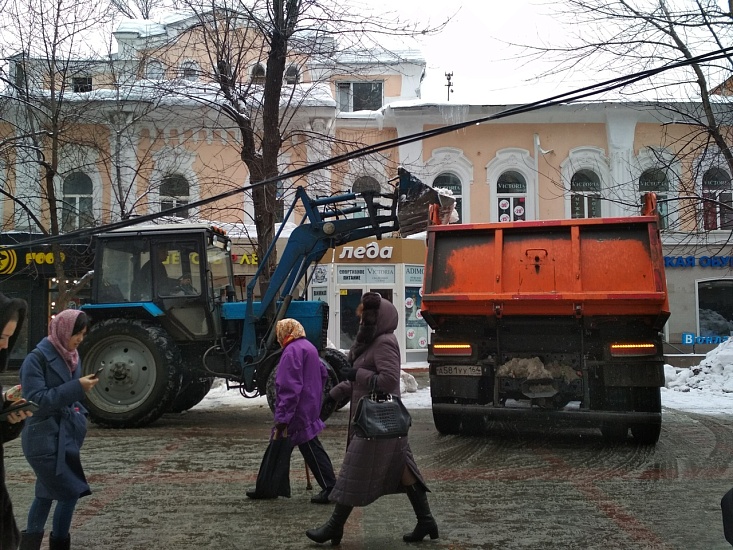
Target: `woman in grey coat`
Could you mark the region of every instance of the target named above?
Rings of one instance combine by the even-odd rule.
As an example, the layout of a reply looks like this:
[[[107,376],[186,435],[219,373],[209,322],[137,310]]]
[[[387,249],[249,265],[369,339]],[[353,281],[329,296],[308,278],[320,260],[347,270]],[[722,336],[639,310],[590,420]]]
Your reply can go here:
[[[307,537],[316,542],[338,545],[342,538],[344,525],[354,506],[366,506],[384,494],[407,493],[417,518],[417,525],[413,531],[403,536],[404,542],[420,542],[428,534],[432,540],[438,538],[438,526],[431,513],[426,494],[428,490],[414,460],[407,438],[367,439],[361,437],[352,430],[348,435],[346,455],[330,499],[337,504],[330,519],[319,528],[306,531]],[[352,418],[359,399],[369,393],[374,380],[379,391],[396,395],[400,395],[400,348],[394,333],[398,323],[398,314],[393,304],[381,298],[380,294],[370,292],[363,295],[361,303],[361,321],[355,342],[349,353],[349,360],[353,367],[347,374],[347,380],[339,384],[330,391],[329,398],[337,402],[347,397],[351,397],[351,412]]]

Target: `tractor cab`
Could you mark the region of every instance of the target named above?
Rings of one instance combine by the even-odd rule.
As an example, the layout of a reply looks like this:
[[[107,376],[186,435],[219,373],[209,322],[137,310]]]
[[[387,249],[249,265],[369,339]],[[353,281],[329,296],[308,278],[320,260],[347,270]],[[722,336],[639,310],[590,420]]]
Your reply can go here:
[[[230,241],[222,231],[203,224],[172,224],[129,228],[102,235],[97,239],[92,314],[96,316],[115,315],[152,317],[178,340],[210,339],[220,333],[218,306],[226,297],[227,287],[233,288],[232,271],[230,257]]]

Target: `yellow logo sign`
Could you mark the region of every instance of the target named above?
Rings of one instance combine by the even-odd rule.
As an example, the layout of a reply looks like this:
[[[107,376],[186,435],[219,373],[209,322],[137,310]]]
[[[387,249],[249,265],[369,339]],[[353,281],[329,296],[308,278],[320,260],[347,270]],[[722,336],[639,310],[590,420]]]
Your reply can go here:
[[[17,266],[17,256],[15,250],[0,250],[0,274],[4,275],[13,273]]]

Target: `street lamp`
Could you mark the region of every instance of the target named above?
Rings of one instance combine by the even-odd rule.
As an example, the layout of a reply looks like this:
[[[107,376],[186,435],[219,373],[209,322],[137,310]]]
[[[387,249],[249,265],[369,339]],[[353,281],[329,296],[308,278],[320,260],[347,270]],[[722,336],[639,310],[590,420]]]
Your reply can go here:
[[[444,73],[447,80],[447,85],[446,83],[447,91],[447,98],[449,102],[451,93],[453,90],[453,84],[451,81],[453,74],[452,72],[448,73]]]

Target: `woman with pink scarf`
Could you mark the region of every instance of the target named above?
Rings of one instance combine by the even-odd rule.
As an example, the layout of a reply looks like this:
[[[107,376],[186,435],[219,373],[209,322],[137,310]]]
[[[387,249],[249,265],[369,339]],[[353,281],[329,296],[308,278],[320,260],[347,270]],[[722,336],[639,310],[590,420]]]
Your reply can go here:
[[[21,550],[37,550],[41,547],[45,526],[53,501],[56,501],[49,543],[50,550],[66,550],[70,548],[70,525],[78,498],[91,494],[80,460],[80,452],[87,430],[86,410],[81,402],[85,396],[99,381],[94,375],[81,376],[81,363],[77,349],[86,334],[88,323],[87,315],[78,310],[65,310],[54,317],[49,326],[49,333],[25,359],[20,372],[23,397],[38,404],[39,408],[27,422],[21,436],[24,455],[36,475],[35,498],[29,510],[27,528],[21,534]]]

